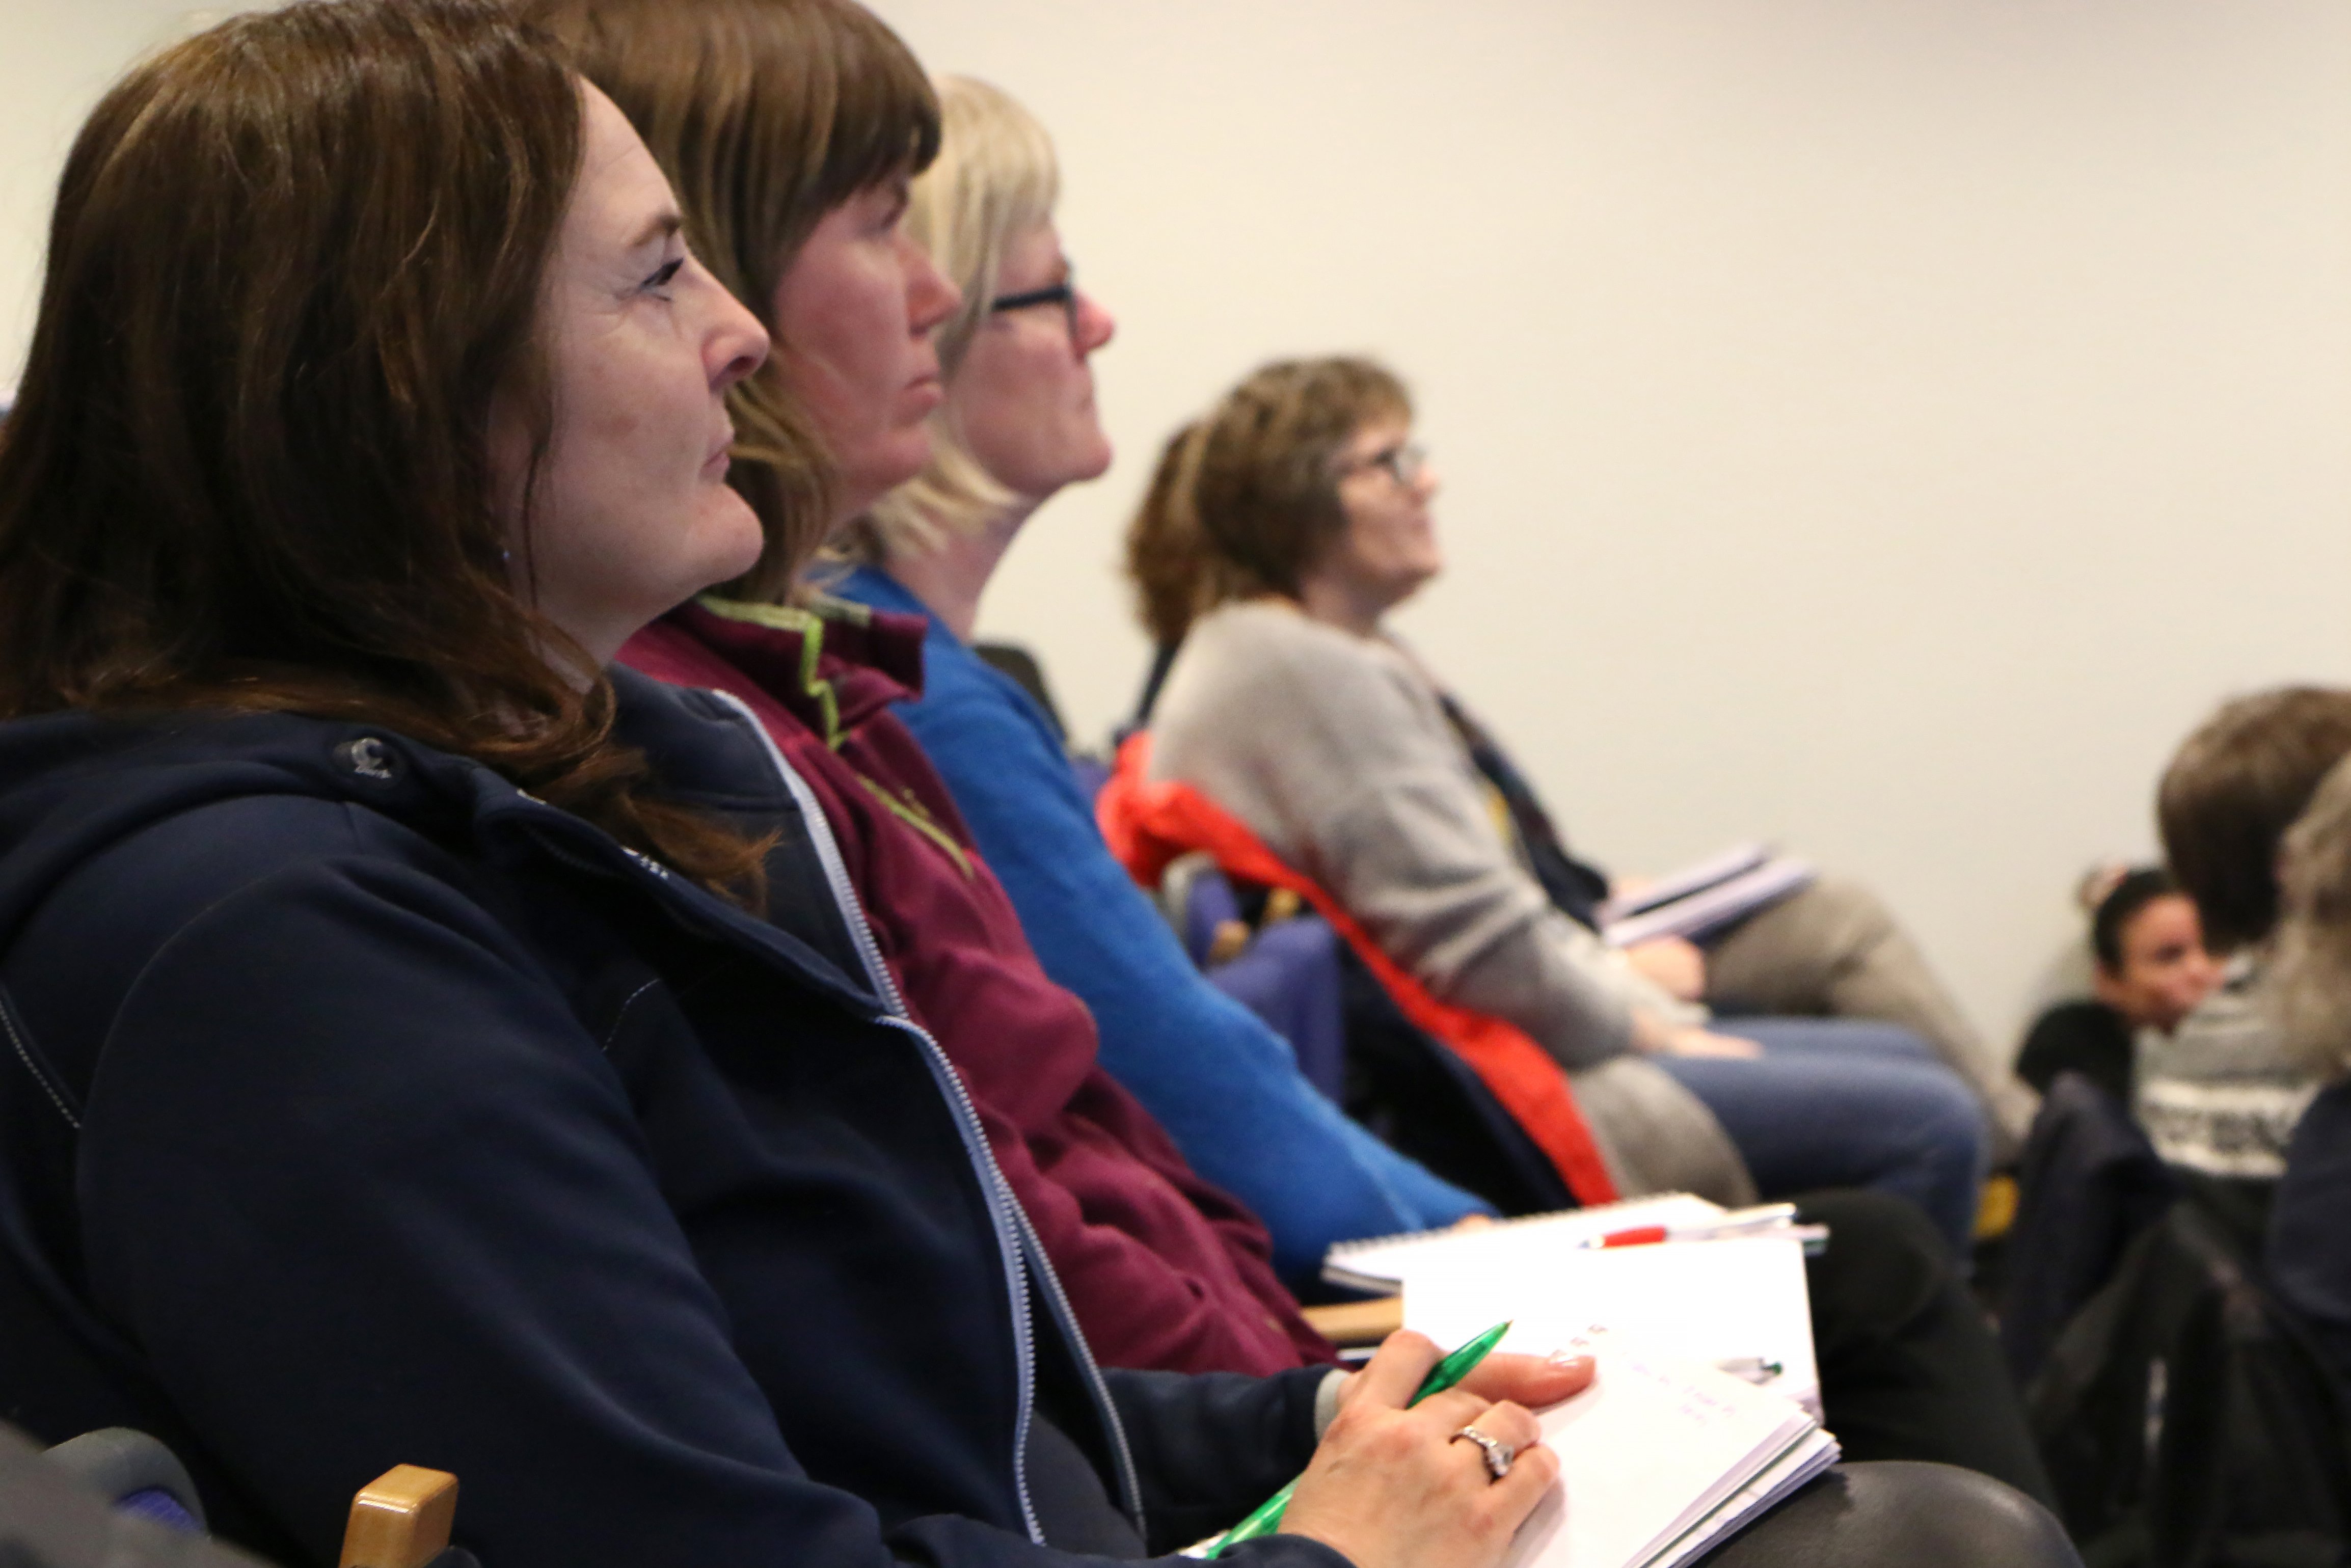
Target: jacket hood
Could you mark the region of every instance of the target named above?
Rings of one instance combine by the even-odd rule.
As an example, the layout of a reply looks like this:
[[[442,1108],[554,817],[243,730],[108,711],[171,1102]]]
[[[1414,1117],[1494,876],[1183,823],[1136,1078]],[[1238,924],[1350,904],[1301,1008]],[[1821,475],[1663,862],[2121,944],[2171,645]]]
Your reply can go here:
[[[572,872],[623,881],[690,931],[758,947],[863,1016],[877,1013],[878,1001],[838,963],[839,946],[820,930],[807,942],[789,929],[744,915],[697,884],[617,841],[588,822],[538,800],[480,763],[433,748],[382,727],[294,714],[191,710],[125,716],[67,712],[0,723],[0,950],[5,950],[45,897],[80,865],[146,829],[204,806],[256,796],[287,795],[349,803],[380,813],[441,842],[467,842],[491,859],[551,859]],[[659,758],[665,795],[716,812],[788,818],[787,842],[799,815],[780,785],[772,797],[744,794],[739,758],[763,747],[744,720],[705,695],[675,691],[623,669],[611,672],[621,705],[616,737]]]

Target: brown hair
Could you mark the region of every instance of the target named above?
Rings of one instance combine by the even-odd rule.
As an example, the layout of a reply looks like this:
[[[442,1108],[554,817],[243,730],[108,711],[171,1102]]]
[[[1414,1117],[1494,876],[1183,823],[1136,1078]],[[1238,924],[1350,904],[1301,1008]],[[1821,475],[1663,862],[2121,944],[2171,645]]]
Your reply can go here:
[[[904,229],[961,295],[961,304],[935,335],[942,372],[951,383],[976,336],[989,319],[1004,255],[1013,241],[1051,221],[1059,193],[1059,164],[1045,128],[1003,89],[969,77],[946,76],[935,80],[944,129],[939,157],[913,186]],[[893,555],[922,555],[936,550],[954,534],[973,532],[1004,512],[1015,498],[974,456],[949,409],[944,404],[930,416],[931,454],[922,472],[882,497],[831,541],[831,548],[846,559],[881,566]]]
[[[76,141],[60,180],[39,314],[15,411],[0,427],[0,717],[67,708],[287,710],[380,722],[486,766],[716,886],[756,875],[758,848],[704,819],[638,797],[643,760],[610,741],[613,694],[601,680],[577,691],[549,660],[585,665],[584,654],[510,589],[486,440],[491,398],[505,391],[535,410],[542,453],[551,413],[534,326],[544,272],[580,168],[584,127],[576,78],[542,42],[480,0],[311,0],[227,22],[145,61],[106,95]]]
[[[775,332],[774,300],[778,283],[822,216],[865,188],[927,167],[940,146],[939,110],[929,81],[897,35],[853,0],[515,0],[520,14],[566,42],[580,72],[610,96],[647,143],[682,203],[687,242],[721,283]],[[727,395],[737,434],[729,480],[758,514],[768,543],[758,564],[726,591],[747,600],[781,600],[829,528],[832,461],[820,436],[786,390],[778,355]]]
[[[1239,383],[1203,418],[1171,437],[1127,536],[1127,571],[1136,589],[1139,618],[1162,647],[1180,642],[1195,618],[1219,602],[1268,592],[1295,597],[1301,577],[1345,525],[1334,467],[1354,433],[1374,419],[1411,417],[1410,394],[1394,374],[1368,358],[1333,357],[1268,364]]]
[[[2223,953],[2265,939],[2278,921],[2279,897],[2276,866],[2283,836],[2332,767],[2351,751],[2351,690],[2299,686],[2276,689],[2229,701],[2187,738],[2168,768],[2158,789],[2158,816],[2168,861],[2183,891],[2195,902],[2208,946]]]

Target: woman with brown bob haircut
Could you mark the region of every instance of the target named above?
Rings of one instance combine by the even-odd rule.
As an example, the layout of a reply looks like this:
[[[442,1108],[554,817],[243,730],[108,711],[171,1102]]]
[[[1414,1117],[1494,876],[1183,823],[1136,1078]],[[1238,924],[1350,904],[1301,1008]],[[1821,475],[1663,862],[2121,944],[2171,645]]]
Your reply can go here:
[[[0,1410],[48,1440],[110,1424],[154,1430],[190,1462],[216,1530],[294,1562],[332,1561],[352,1490],[401,1459],[463,1477],[459,1541],[492,1565],[1055,1564],[1078,1549],[1141,1556],[1226,1525],[1310,1461],[1281,1533],[1241,1549],[1249,1562],[1488,1568],[1557,1471],[1524,1407],[1580,1388],[1588,1369],[1497,1356],[1471,1385],[1405,1409],[1436,1348],[1402,1335],[1359,1374],[1207,1380],[1100,1372],[936,1043],[874,999],[828,830],[741,706],[607,668],[621,643],[673,605],[754,568],[759,522],[729,486],[728,394],[762,363],[767,335],[687,250],[671,189],[621,113],[507,13],[468,0],[316,0],[233,20],[144,62],[105,97],[67,161],[31,357],[0,447]],[[1458,1431],[1471,1425],[1520,1458],[1501,1480]]]
[[[1169,443],[1129,537],[1128,559],[1148,627],[1172,653],[1145,736],[1130,741],[1104,808],[1139,824],[1141,804],[1186,792],[1343,916],[1357,954],[1408,1014],[1467,1059],[1573,1183],[1581,1131],[1606,1170],[1602,1193],[1691,1190],[1723,1199],[1860,1186],[1907,1198],[1933,1220],[1957,1258],[1970,1248],[1988,1135],[1984,1107],[1924,1039],[1933,1018],[1957,1013],[1884,906],[1859,886],[1826,878],[1786,894],[1695,944],[1672,936],[1614,951],[1599,936],[1608,878],[1569,854],[1540,801],[1489,731],[1387,627],[1387,615],[1442,570],[1432,507],[1439,481],[1412,436],[1412,402],[1401,380],[1371,360],[1332,356],[1262,366]],[[1550,1099],[1565,1081],[1583,1116],[1578,1129]],[[1200,847],[1178,837],[1150,844],[1153,855]],[[1741,1015],[1713,1030],[1708,998]]]
[[[910,175],[937,150],[940,110],[914,57],[871,13],[839,0],[534,0],[527,14],[573,46],[575,61],[635,122],[684,194],[688,235],[774,332],[774,360],[734,393],[737,427],[812,443],[819,461],[782,460],[783,440],[738,443],[733,480],[767,518],[768,550],[749,579],[673,611],[625,646],[622,662],[665,681],[726,693],[756,714],[821,810],[875,945],[875,988],[932,1030],[977,1099],[996,1159],[1032,1224],[1091,1345],[1106,1364],[1165,1371],[1270,1373],[1337,1360],[1274,1270],[1269,1237],[1256,1217],[1198,1175],[1158,1123],[1102,1064],[1094,1015],[1043,971],[1008,896],[941,781],[889,705],[921,685],[921,626],[793,592],[794,576],[822,538],[811,519],[845,524],[924,465],[942,389],[935,334],[959,299],[903,225]],[[798,501],[808,472],[823,479],[820,509]]]

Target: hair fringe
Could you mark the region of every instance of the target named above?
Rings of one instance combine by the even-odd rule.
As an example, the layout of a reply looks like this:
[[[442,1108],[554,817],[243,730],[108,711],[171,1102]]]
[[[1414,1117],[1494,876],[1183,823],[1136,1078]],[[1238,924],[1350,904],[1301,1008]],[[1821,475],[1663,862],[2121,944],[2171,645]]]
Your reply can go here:
[[[581,74],[610,96],[646,142],[683,204],[688,245],[719,281],[776,335],[775,296],[779,283],[822,216],[868,187],[928,168],[941,149],[940,108],[929,79],[898,35],[854,0],[513,0],[518,13],[564,43]],[[719,591],[755,602],[786,601],[831,528],[840,476],[821,434],[787,389],[781,361],[791,347],[778,335],[777,355],[727,394],[737,434],[728,479],[758,517],[766,542],[758,562]]]

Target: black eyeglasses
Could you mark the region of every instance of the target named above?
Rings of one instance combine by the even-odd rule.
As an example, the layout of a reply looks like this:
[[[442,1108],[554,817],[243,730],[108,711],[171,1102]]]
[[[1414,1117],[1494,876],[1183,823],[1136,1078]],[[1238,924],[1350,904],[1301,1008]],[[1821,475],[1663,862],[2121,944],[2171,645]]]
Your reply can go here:
[[[1344,465],[1339,470],[1339,478],[1369,468],[1383,468],[1401,488],[1411,489],[1416,486],[1427,465],[1427,450],[1419,444],[1406,442],[1389,446],[1369,456]]]
[[[1063,311],[1071,339],[1075,342],[1079,330],[1079,298],[1072,269],[1058,283],[1045,287],[997,297],[989,302],[990,315],[1045,306],[1056,306]]]

